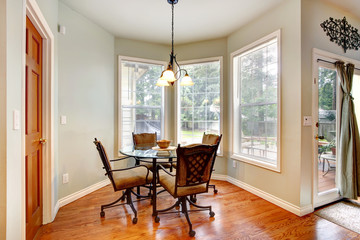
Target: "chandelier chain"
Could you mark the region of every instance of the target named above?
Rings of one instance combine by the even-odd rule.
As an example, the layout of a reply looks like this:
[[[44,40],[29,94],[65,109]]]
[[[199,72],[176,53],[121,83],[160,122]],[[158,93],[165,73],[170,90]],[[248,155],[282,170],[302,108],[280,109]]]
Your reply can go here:
[[[172,2],[172,52],[174,52],[174,2]]]

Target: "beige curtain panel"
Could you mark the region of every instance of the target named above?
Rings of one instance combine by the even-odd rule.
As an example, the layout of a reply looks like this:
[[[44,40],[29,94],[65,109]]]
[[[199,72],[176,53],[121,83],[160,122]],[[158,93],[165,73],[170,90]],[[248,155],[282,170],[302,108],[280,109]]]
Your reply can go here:
[[[335,63],[337,70],[343,96],[341,110],[340,129],[338,158],[339,162],[338,180],[340,180],[340,193],[344,198],[356,199],[360,194],[360,146],[359,133],[354,108],[353,98],[351,93],[354,71],[354,65],[350,63],[345,66],[344,62],[339,61]]]

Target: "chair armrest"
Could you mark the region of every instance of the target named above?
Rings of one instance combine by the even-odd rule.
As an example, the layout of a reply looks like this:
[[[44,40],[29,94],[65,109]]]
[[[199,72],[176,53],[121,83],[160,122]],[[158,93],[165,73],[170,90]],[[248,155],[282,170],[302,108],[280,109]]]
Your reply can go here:
[[[157,170],[158,172],[160,167],[165,173],[167,173],[169,175],[173,176],[173,177],[177,176],[173,174],[168,171],[160,164],[158,166],[159,168]],[[158,175],[159,177],[159,174]]]
[[[110,160],[110,162],[112,162],[124,160],[131,157],[127,156],[122,158]]]
[[[138,166],[129,167],[120,169],[116,169],[110,170],[110,172],[121,171],[129,170],[132,169],[140,167],[144,167],[145,168],[149,171],[149,170],[146,166],[142,165],[136,165]]]

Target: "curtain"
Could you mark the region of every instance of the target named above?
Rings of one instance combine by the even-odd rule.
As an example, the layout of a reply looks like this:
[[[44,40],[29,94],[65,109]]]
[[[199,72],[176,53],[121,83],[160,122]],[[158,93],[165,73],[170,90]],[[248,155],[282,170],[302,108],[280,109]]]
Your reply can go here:
[[[337,70],[343,96],[341,110],[340,129],[338,158],[339,160],[339,173],[338,178],[340,181],[340,194],[346,198],[356,199],[360,194],[360,145],[359,133],[354,108],[353,98],[351,93],[354,71],[354,65],[349,63],[345,66],[344,62],[339,61],[335,63]]]

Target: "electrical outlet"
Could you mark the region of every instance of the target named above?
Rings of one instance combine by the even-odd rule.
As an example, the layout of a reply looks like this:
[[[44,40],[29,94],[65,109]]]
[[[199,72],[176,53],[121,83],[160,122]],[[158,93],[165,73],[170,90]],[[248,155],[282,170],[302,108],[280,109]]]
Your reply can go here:
[[[69,175],[70,174],[66,173],[64,174],[63,175],[63,184],[65,184],[69,182]]]
[[[233,160],[233,168],[236,168],[236,162],[237,161]]]

